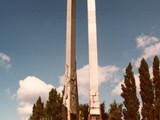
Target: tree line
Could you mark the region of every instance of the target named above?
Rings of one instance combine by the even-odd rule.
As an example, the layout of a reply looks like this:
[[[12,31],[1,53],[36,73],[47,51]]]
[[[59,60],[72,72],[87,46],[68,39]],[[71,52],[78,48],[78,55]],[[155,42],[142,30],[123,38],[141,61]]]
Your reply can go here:
[[[49,96],[47,101],[45,105],[44,104],[42,101],[40,95],[39,97],[35,104],[33,105],[32,114],[29,119],[30,120],[41,120],[45,119],[50,120],[62,120],[63,115],[62,110],[62,99],[63,101],[61,94],[60,96],[60,92],[59,94],[56,89],[52,88],[50,92],[49,91]]]
[[[101,105],[101,112],[102,120],[160,120],[160,67],[160,62],[158,56],[155,56],[153,60],[152,67],[152,73],[149,72],[149,68],[148,64],[144,58],[140,61],[140,66],[138,69],[140,86],[139,95],[137,91],[136,81],[134,75],[133,69],[131,63],[129,63],[125,70],[124,80],[121,86],[122,91],[121,96],[123,99],[123,103],[118,104],[115,100],[112,104],[111,102],[108,112],[105,111],[105,105],[103,102]],[[42,118],[48,118],[47,120],[63,120],[63,117],[65,113],[63,112],[62,97],[56,90],[57,89],[53,89],[49,92],[49,96],[48,100],[44,106],[44,104],[41,100],[41,97],[38,98],[37,102],[33,105],[33,109],[32,114],[29,120],[46,120],[44,119]],[[80,118],[83,120],[88,120],[88,104],[82,104],[79,106],[80,114]]]
[[[137,97],[137,92],[136,87],[134,74],[132,70],[132,66],[130,62],[128,66],[127,66],[125,75],[124,76],[124,83],[120,86],[122,86],[122,91],[121,95],[123,99],[124,97],[123,106],[124,104],[123,113],[123,118],[126,120],[160,120],[160,68],[159,70],[160,65],[158,56],[155,56],[153,60],[152,67],[152,73],[150,74],[148,65],[145,59],[143,58],[140,63],[140,66],[138,70],[139,74],[140,90],[139,95],[140,93],[140,97]],[[141,104],[141,108],[140,106]]]

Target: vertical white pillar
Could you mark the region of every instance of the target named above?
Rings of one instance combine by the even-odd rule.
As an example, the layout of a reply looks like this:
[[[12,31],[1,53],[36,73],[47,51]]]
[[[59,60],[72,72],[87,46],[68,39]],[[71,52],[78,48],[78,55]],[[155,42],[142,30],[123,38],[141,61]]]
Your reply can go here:
[[[76,64],[76,43],[75,45],[76,39],[76,0],[67,0],[67,14],[66,31],[66,63],[65,80],[65,91],[63,99],[63,103],[64,105],[67,109],[67,120],[77,120],[78,118],[79,113],[78,110],[78,96],[77,81]]]
[[[89,71],[90,87],[90,95],[89,100],[90,98],[89,105],[89,112],[90,120],[99,120],[100,118],[100,106],[99,97],[98,80],[98,62],[97,45],[97,36],[96,19],[96,9],[95,0],[87,0],[88,12],[88,36],[89,52]]]

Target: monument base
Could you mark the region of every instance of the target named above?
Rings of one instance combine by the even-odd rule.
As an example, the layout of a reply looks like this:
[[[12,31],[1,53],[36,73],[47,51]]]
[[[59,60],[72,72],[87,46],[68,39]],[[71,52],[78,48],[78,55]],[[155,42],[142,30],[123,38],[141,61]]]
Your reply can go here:
[[[101,116],[99,115],[89,115],[89,119],[87,120],[101,120]]]

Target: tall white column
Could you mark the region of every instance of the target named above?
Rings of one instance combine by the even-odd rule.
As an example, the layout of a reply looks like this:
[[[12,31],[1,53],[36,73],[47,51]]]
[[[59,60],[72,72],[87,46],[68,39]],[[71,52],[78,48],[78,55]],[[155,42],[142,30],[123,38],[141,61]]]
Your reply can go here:
[[[88,12],[88,36],[89,52],[89,71],[90,87],[89,108],[89,120],[100,120],[100,106],[99,97],[98,80],[98,62],[97,45],[97,36],[96,19],[96,9],[95,0],[87,0]]]
[[[65,91],[63,99],[63,103],[64,105],[67,109],[67,120],[78,120],[78,114],[79,116],[78,107],[78,96],[77,81],[76,64],[76,43],[75,45],[76,39],[76,0],[67,0],[67,14],[66,31],[66,63],[65,80]]]

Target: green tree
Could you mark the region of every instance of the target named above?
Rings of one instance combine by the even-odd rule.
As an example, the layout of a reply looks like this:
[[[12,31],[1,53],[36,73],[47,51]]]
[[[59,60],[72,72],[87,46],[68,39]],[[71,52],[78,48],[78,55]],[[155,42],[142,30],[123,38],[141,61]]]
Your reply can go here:
[[[88,114],[89,116],[88,107],[89,107],[88,104],[81,104],[79,107],[80,115],[80,119],[84,120],[88,120]]]
[[[137,97],[136,88],[135,80],[134,75],[134,73],[132,71],[132,66],[130,62],[128,66],[126,69],[126,74],[124,76],[124,84],[121,84],[122,91],[121,95],[124,99],[124,102],[123,103],[125,107],[123,110],[124,119],[127,120],[138,120],[140,119],[139,110],[139,101]]]
[[[46,113],[45,113],[47,118],[52,118],[53,119],[54,118],[56,120],[61,120],[62,118],[62,98],[60,94],[58,93],[56,89],[51,89],[50,93],[49,91],[49,96],[48,100],[46,104]]]
[[[158,56],[156,56],[154,57],[153,66],[153,83],[155,96],[154,97],[155,112],[155,120],[160,120],[160,71],[159,67],[160,65]]]
[[[139,70],[140,87],[140,93],[142,101],[142,110],[141,112],[142,116],[142,120],[153,120],[154,116],[153,104],[154,102],[154,95],[153,91],[152,80],[150,79],[149,68],[148,70],[148,65],[144,58],[141,61],[141,62]]]
[[[122,120],[122,104],[117,104],[115,100],[111,105],[110,103],[110,108],[108,114],[108,120]]]
[[[42,103],[41,98],[40,96],[37,101],[33,106],[32,113],[32,114],[29,119],[30,120],[41,120],[45,119],[50,120],[62,120],[62,107],[63,109],[62,104],[62,96],[55,90],[57,89],[51,89],[51,91],[49,93],[49,97],[45,107],[44,108],[44,103]]]
[[[108,118],[108,116],[106,112],[105,111],[105,103],[104,102],[100,104],[101,112],[102,120],[107,120]]]
[[[33,112],[31,117],[30,118],[30,119],[35,120],[39,120],[44,117],[44,104],[41,100],[41,99],[40,95],[36,103],[36,104],[33,105]]]

